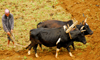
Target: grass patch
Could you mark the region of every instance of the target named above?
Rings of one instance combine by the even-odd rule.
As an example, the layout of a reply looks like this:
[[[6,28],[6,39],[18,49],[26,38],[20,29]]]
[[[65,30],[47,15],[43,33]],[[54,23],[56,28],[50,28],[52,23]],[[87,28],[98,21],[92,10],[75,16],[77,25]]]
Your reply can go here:
[[[59,3],[58,2],[57,0],[50,0],[52,1],[44,0],[33,0],[35,1],[31,0],[0,0],[0,7],[1,5],[0,10],[1,8],[0,13],[1,11],[0,16],[1,14],[0,19],[3,19],[2,18],[3,13],[4,15],[4,11],[7,7],[14,16],[14,33],[13,31],[15,38],[15,40],[19,42],[17,43],[23,44],[21,45],[26,45],[28,42],[25,41],[29,41],[29,31],[34,28],[36,28],[38,23],[43,21],[45,20],[49,20],[47,19],[51,20],[53,19],[57,20],[66,21],[70,19],[71,19],[71,14],[65,12],[65,11],[61,6],[57,5],[57,6],[55,5]],[[2,46],[0,46],[0,47],[4,47],[5,46],[1,44],[5,44],[6,46],[7,42],[6,33],[5,34],[2,26],[2,23],[1,23],[0,24],[0,34],[1,32],[0,37],[1,40],[0,43]],[[1,20],[0,21],[1,22],[3,21]],[[6,49],[5,47],[4,49]],[[10,44],[11,46],[11,43]]]
[[[82,55],[82,53],[78,53],[77,55],[80,56],[78,55]]]
[[[82,49],[82,50],[86,48],[86,47],[90,45],[90,43],[86,43],[84,46],[84,44],[79,42],[75,42],[75,45],[77,49]]]
[[[28,57],[24,56],[23,60],[26,60],[27,58]]]

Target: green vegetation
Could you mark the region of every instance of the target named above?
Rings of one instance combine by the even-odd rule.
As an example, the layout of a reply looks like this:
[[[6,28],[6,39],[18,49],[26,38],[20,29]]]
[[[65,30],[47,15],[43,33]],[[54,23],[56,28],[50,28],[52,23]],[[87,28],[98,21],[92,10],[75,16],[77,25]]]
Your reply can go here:
[[[27,58],[28,57],[24,56],[23,60],[26,60]]]
[[[66,21],[70,19],[71,19],[71,15],[70,13],[66,13],[64,9],[59,5],[58,4],[57,6],[58,2],[57,0],[49,0],[51,1],[47,0],[0,0],[0,19],[2,19],[2,15],[4,14],[4,11],[6,8],[10,10],[10,11],[14,16],[14,33],[13,31],[15,38],[15,40],[19,42],[16,42],[23,45],[28,45],[29,41],[29,31],[34,28],[36,28],[36,27],[38,23],[49,19],[50,20],[54,19],[57,20]],[[1,24],[0,22],[0,34],[1,32],[0,37],[0,50],[4,49],[8,49],[6,48],[7,46],[7,41],[6,34],[3,29],[2,24],[2,20],[0,20]],[[82,49],[87,48],[85,47],[87,46],[83,45],[76,48],[80,48]],[[11,47],[13,45],[14,44],[10,43]],[[23,47],[18,47],[15,49],[21,48]],[[77,42],[75,45],[77,46]],[[13,47],[9,48],[11,49]],[[47,50],[50,51],[52,50]],[[44,47],[43,49],[45,49]]]
[[[76,55],[81,55],[83,53],[79,53]]]
[[[51,1],[47,0],[33,0],[35,1],[31,0],[0,0],[0,10],[1,8],[0,13],[0,19],[2,19],[2,15],[4,14],[4,11],[6,8],[10,10],[10,11],[14,16],[14,32],[15,40],[19,42],[18,43],[23,45],[27,45],[27,44],[29,41],[29,33],[30,29],[36,28],[36,25],[40,22],[44,21],[45,20],[49,20],[47,19],[51,20],[53,19],[66,21],[70,19],[71,19],[71,14],[68,13],[67,15],[65,11],[61,6],[58,5],[58,6],[55,5],[59,3],[58,2],[57,0],[49,0]],[[0,23],[0,34],[1,32],[0,37],[0,41],[1,39],[0,43],[0,47],[1,47],[3,47],[7,45],[7,41],[6,34],[3,29],[2,24],[3,23]],[[0,22],[2,22],[2,20],[0,20]],[[9,44],[12,45],[12,43]],[[1,51],[1,48],[0,49]]]
[[[75,44],[76,48],[80,49],[84,49],[88,46],[91,44],[87,43],[84,45],[83,43],[79,42],[75,42]]]

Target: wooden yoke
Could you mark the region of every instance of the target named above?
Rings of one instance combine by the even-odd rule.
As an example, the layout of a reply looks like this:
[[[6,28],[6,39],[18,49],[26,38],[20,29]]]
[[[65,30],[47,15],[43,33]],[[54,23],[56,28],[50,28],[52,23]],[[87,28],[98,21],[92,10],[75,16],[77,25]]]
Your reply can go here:
[[[77,21],[71,25],[67,30],[66,33],[69,33],[74,26],[79,22]]]

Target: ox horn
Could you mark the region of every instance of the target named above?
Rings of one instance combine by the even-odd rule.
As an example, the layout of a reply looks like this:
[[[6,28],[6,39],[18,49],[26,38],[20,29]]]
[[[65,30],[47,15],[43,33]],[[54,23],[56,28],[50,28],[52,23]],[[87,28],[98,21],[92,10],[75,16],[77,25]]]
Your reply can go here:
[[[83,26],[79,29],[81,30],[85,27]]]
[[[69,33],[74,26],[79,22],[77,21],[69,27],[66,32],[67,33]]]
[[[87,17],[84,22],[86,23],[87,19]]]
[[[87,30],[85,30],[80,31],[83,32]]]

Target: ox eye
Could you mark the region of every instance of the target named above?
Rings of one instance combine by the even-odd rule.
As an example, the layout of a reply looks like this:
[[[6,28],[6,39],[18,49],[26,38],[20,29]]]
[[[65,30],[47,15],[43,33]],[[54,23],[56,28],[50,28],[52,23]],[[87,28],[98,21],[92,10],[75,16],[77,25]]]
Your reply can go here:
[[[90,26],[86,26],[85,29],[88,29],[89,27]]]
[[[89,28],[89,26],[86,26],[86,28]]]

